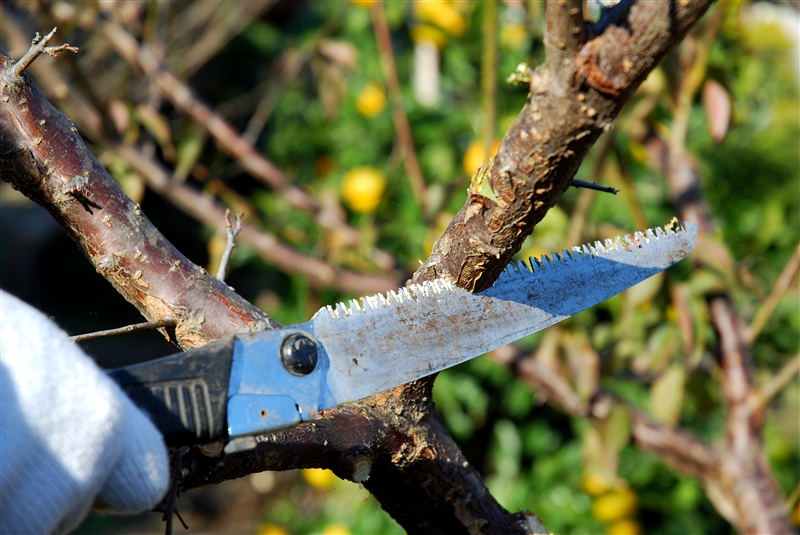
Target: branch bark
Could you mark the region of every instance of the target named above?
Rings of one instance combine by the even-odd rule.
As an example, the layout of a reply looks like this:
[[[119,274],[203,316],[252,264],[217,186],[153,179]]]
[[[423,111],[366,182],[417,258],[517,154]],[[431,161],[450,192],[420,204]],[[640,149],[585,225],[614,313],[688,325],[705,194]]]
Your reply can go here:
[[[177,322],[174,330],[165,330],[166,337],[185,349],[201,346],[227,334],[275,328],[279,325],[224,284],[193,263],[170,244],[108,174],[87,148],[73,124],[52,106],[30,82],[26,74],[17,77],[13,70],[14,62],[3,53],[0,57],[0,164],[2,179],[48,210],[87,256],[94,268],[149,320],[156,321],[171,317]]]
[[[562,1],[547,2],[547,20],[557,28],[548,28],[548,56],[546,62],[531,73],[531,98],[502,141],[498,154],[483,179],[473,180],[465,205],[436,244],[429,258],[414,275],[414,282],[445,278],[466,289],[479,291],[491,285],[545,214],[563,195],[588,151],[602,133],[612,127],[612,122],[640,84],[670,48],[680,40],[711,4],[711,0],[692,2],[645,2],[623,1],[607,11],[599,22],[583,30],[592,37],[581,46],[582,31],[572,32],[578,25],[578,3]]]

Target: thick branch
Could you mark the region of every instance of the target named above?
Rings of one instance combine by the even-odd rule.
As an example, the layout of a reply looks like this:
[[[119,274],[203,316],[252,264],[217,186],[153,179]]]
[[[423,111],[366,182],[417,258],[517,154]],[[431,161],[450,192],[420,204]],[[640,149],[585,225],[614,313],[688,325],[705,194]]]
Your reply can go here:
[[[357,470],[368,468],[369,479],[362,483],[408,532],[437,534],[454,533],[547,533],[523,528],[524,517],[509,516],[487,491],[476,469],[466,461],[444,425],[431,400],[432,381],[419,381],[370,398],[361,402],[322,413],[320,420],[282,432],[259,437],[255,450],[226,456],[224,464],[193,449],[183,463],[192,469],[183,482],[184,488],[213,484],[254,472],[312,467],[330,468],[341,478],[353,480]]]
[[[18,84],[3,83],[0,98],[9,97],[0,110],[0,131],[3,141],[0,150],[3,178],[47,208],[77,242],[104,276],[149,319],[177,318],[176,338],[183,347],[195,347],[230,333],[279,326],[223,284],[174,250],[122,191],[89,152],[68,119],[52,108],[37,90],[25,80]],[[354,479],[354,466],[368,456],[373,476],[366,484],[393,516],[412,532],[448,533],[457,532],[507,533],[532,531],[538,524],[530,514],[517,519],[506,512],[488,492],[475,468],[468,465],[431,404],[431,378],[323,414],[320,422],[258,438],[267,445],[226,458],[224,464],[204,450],[192,450],[182,462],[187,474],[181,486],[185,489],[231,479],[261,470],[332,466],[343,477]],[[337,283],[369,292],[369,280],[359,275],[339,272],[320,262],[281,249],[281,262],[296,260],[308,278],[324,276]],[[176,197],[200,218],[214,217],[215,226],[223,221],[225,212],[208,197],[186,187]],[[177,185],[157,166],[138,170],[150,178],[152,187],[168,197]],[[239,239],[257,248],[265,240],[275,246],[266,234],[244,224]],[[121,156],[136,149],[121,146],[116,149]],[[149,162],[136,153],[130,161]],[[12,62],[3,56],[3,68]],[[305,457],[288,451],[314,454]],[[328,428],[326,434],[315,430]]]
[[[720,337],[723,373],[722,389],[726,400],[726,444],[721,475],[721,487],[727,490],[737,510],[736,526],[739,531],[745,533],[791,533],[787,514],[780,490],[769,466],[761,435],[762,413],[758,407],[757,394],[751,382],[750,369],[752,359],[744,339],[744,329],[726,295],[712,298],[710,305],[711,318]]]
[[[544,41],[547,53],[547,64],[551,67],[554,83],[552,87],[556,91],[570,87],[577,52],[584,45],[586,33],[583,12],[583,0],[549,0],[546,7],[546,33]]]
[[[480,290],[490,286],[550,207],[554,205],[568,187],[589,149],[611,123],[638,86],[668,50],[682,38],[694,23],[710,6],[711,0],[693,2],[622,2],[605,13],[602,33],[585,43],[577,53],[570,82],[566,88],[558,77],[562,75],[563,55],[560,51],[532,73],[530,102],[526,105],[506,135],[486,178],[488,186],[480,184],[469,190],[465,205],[436,244],[430,257],[414,276],[415,283],[444,277],[469,290]],[[572,20],[568,9],[564,17],[556,17],[558,21]]]
[[[138,205],[130,200],[88,150],[71,122],[53,107],[25,78],[5,76],[14,62],[3,53],[0,57],[0,165],[3,179],[48,210],[77,243],[98,271],[150,321],[171,317],[178,322],[170,338],[184,348],[197,347],[230,333],[275,328],[278,324],[175,249],[148,220]]]

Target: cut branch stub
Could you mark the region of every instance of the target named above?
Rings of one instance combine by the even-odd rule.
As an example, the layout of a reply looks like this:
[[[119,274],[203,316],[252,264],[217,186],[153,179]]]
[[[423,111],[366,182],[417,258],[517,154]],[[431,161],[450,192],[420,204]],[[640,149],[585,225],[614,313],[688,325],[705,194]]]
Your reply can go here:
[[[232,332],[274,328],[279,325],[218,280],[190,261],[169,243],[143,214],[139,205],[130,200],[89,151],[72,123],[52,106],[30,82],[27,76],[13,76],[13,60],[0,53],[0,163],[2,179],[48,210],[78,244],[98,271],[150,321],[171,317],[177,321],[174,341],[184,348],[197,347]]]

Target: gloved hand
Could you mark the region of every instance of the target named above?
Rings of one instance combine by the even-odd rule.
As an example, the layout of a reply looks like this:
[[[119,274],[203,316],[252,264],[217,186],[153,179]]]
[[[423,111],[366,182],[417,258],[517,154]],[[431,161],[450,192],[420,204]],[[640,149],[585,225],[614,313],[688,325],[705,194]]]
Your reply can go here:
[[[146,511],[158,503],[169,486],[169,460],[162,436],[143,413],[125,396],[121,389],[48,318],[10,294],[0,291],[0,533],[61,533],[77,527],[97,497],[113,511],[130,513]]]

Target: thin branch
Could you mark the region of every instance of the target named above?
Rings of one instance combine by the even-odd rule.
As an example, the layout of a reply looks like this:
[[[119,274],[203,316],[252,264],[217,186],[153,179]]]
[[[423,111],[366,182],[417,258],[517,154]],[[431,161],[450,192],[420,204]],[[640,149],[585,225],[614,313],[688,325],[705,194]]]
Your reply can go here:
[[[117,52],[130,63],[139,67],[150,76],[167,99],[180,110],[208,130],[222,149],[238,161],[243,168],[255,178],[284,196],[293,207],[309,212],[317,213],[319,208],[315,200],[300,188],[290,183],[289,179],[271,162],[264,157],[227,122],[212,109],[197,98],[192,91],[173,74],[164,68],[147,48],[142,46],[121,26],[112,22],[106,22],[101,24],[103,33],[109,40]]]
[[[321,41],[336,31],[340,25],[340,17],[334,17],[326,22],[310,39],[295,49],[286,50],[276,61],[267,89],[263,92],[263,96],[258,103],[242,135],[250,144],[255,144],[271,114],[279,98],[288,83],[296,77],[312,55],[318,48]]]
[[[235,246],[235,239],[241,230],[242,226],[242,218],[245,212],[239,212],[235,217],[234,221],[231,220],[230,215],[230,210],[226,209],[225,215],[226,229],[226,247],[221,257],[219,266],[216,277],[220,280],[224,281],[226,274],[227,267],[232,251]]]
[[[273,70],[273,74],[270,78],[262,97],[256,106],[242,135],[243,139],[251,144],[255,145],[274,108],[288,83],[296,77],[308,60],[311,53],[307,50],[287,50],[276,62],[276,66]]]
[[[563,411],[573,417],[583,417],[590,416],[597,419],[603,419],[609,412],[611,405],[622,404],[632,417],[632,435],[640,449],[653,453],[682,472],[695,477],[703,477],[713,472],[718,461],[718,453],[710,446],[704,443],[689,431],[673,428],[656,422],[640,410],[603,391],[597,392],[588,403],[579,396],[567,381],[533,354],[528,354],[516,349],[516,355],[513,359],[512,368],[517,375],[529,383],[536,393],[555,403]]]
[[[98,108],[92,100],[84,97],[80,91],[71,86],[71,81],[64,74],[63,69],[53,68],[47,68],[47,64],[39,63],[33,65],[32,70],[39,84],[47,97],[59,103],[60,109],[76,123],[81,131],[96,139],[101,138],[105,135],[103,131],[104,120]],[[10,49],[21,48],[27,45],[28,37],[34,31],[24,25],[23,21],[10,13],[6,3],[0,2],[0,33]],[[70,87],[67,92],[58,89]]]
[[[217,6],[210,22],[200,31],[190,32],[187,46],[179,51],[174,48],[168,48],[181,67],[180,77],[188,78],[204,65],[232,39],[255,20],[262,16],[275,4],[275,0],[259,0],[244,2],[215,2],[211,4]]]
[[[725,441],[717,448],[720,453],[720,471],[705,478],[706,493],[718,509],[741,533],[782,533],[790,531],[788,516],[783,506],[781,492],[767,460],[762,437],[762,412],[752,400],[757,397],[752,378],[752,357],[742,321],[738,316],[727,292],[709,298],[709,308],[711,320],[718,334],[723,374],[721,384],[725,405]],[[695,261],[702,261],[709,256],[702,254],[701,237],[713,235],[715,226],[711,211],[700,186],[700,170],[686,148],[691,103],[705,76],[710,45],[720,26],[725,5],[720,5],[707,23],[690,65],[681,65],[682,76],[676,97],[669,148],[663,155],[667,181],[672,200],[682,219],[697,223],[701,230],[697,249],[701,251]]]
[[[305,276],[314,286],[325,286],[359,294],[368,294],[397,288],[399,276],[391,272],[377,275],[361,274],[337,269],[322,260],[304,255],[283,243],[275,236],[244,221],[239,236],[240,243],[252,247],[259,256],[282,271]],[[123,145],[118,145],[112,148],[113,153],[122,159],[144,178],[149,187],[189,215],[214,229],[224,224],[225,212],[213,198],[184,183],[172,180],[170,173],[160,163],[137,148]]]
[[[13,66],[11,72],[18,77],[21,77],[25,71],[40,54],[45,53],[53,57],[58,57],[57,53],[64,50],[68,50],[74,53],[79,52],[79,48],[65,44],[57,46],[46,46],[55,34],[58,28],[54,27],[48,34],[42,37],[37,32],[31,43],[31,47]]]
[[[771,377],[767,383],[760,389],[756,398],[751,398],[751,410],[756,411],[760,411],[769,403],[771,399],[783,389],[800,371],[800,352],[791,357],[775,375]]]
[[[581,191],[571,214],[570,221],[565,239],[564,246],[568,248],[576,244],[583,242],[584,230],[586,224],[589,220],[589,212],[596,196],[593,190],[588,189],[584,191]],[[604,172],[607,166],[607,158],[611,150],[615,143],[613,136],[604,136],[599,142],[589,166],[591,168],[590,181],[594,182],[600,179]],[[640,230],[646,226],[640,226]]]
[[[357,232],[344,221],[331,217],[320,206],[314,197],[301,188],[293,184],[274,164],[261,154],[224,119],[212,109],[197,98],[190,89],[159,63],[146,47],[142,47],[123,27],[106,21],[102,26],[102,31],[120,55],[133,65],[137,65],[152,78],[168,100],[174,105],[208,130],[221,149],[235,159],[241,167],[255,178],[281,195],[294,207],[314,214],[320,226],[328,231],[341,233],[350,236],[358,236]],[[380,257],[387,256],[383,251],[375,251]]]
[[[783,297],[800,269],[800,244],[798,244],[789,260],[784,267],[781,273],[766,299],[762,302],[755,314],[747,330],[747,340],[749,344],[753,343],[767,322],[781,298]]]
[[[80,342],[105,337],[120,335],[138,331],[158,329],[164,327],[173,327],[177,325],[177,321],[173,318],[167,317],[162,319],[134,324],[123,327],[78,335],[73,336],[68,338],[74,342]]]
[[[603,186],[592,182],[582,181],[584,180],[572,179],[570,186],[577,188],[581,188],[608,193],[615,195],[620,191],[610,186]]]
[[[481,66],[482,118],[482,132],[481,137],[487,161],[492,155],[492,146],[495,140],[497,125],[497,62],[498,50],[497,43],[498,39],[497,32],[497,0],[488,0],[481,5],[483,10],[482,18],[483,48]]]
[[[627,157],[618,145],[614,144],[614,151],[624,186],[624,193],[632,212],[636,227],[642,229],[647,228],[647,219],[645,215],[641,200],[637,195],[631,170]]]
[[[405,167],[416,202],[422,209],[423,213],[427,213],[427,197],[425,181],[419,163],[415,149],[410,125],[403,106],[401,89],[396,66],[391,38],[384,9],[383,2],[376,2],[371,10],[373,23],[383,72],[386,82],[392,108],[392,115]]]

